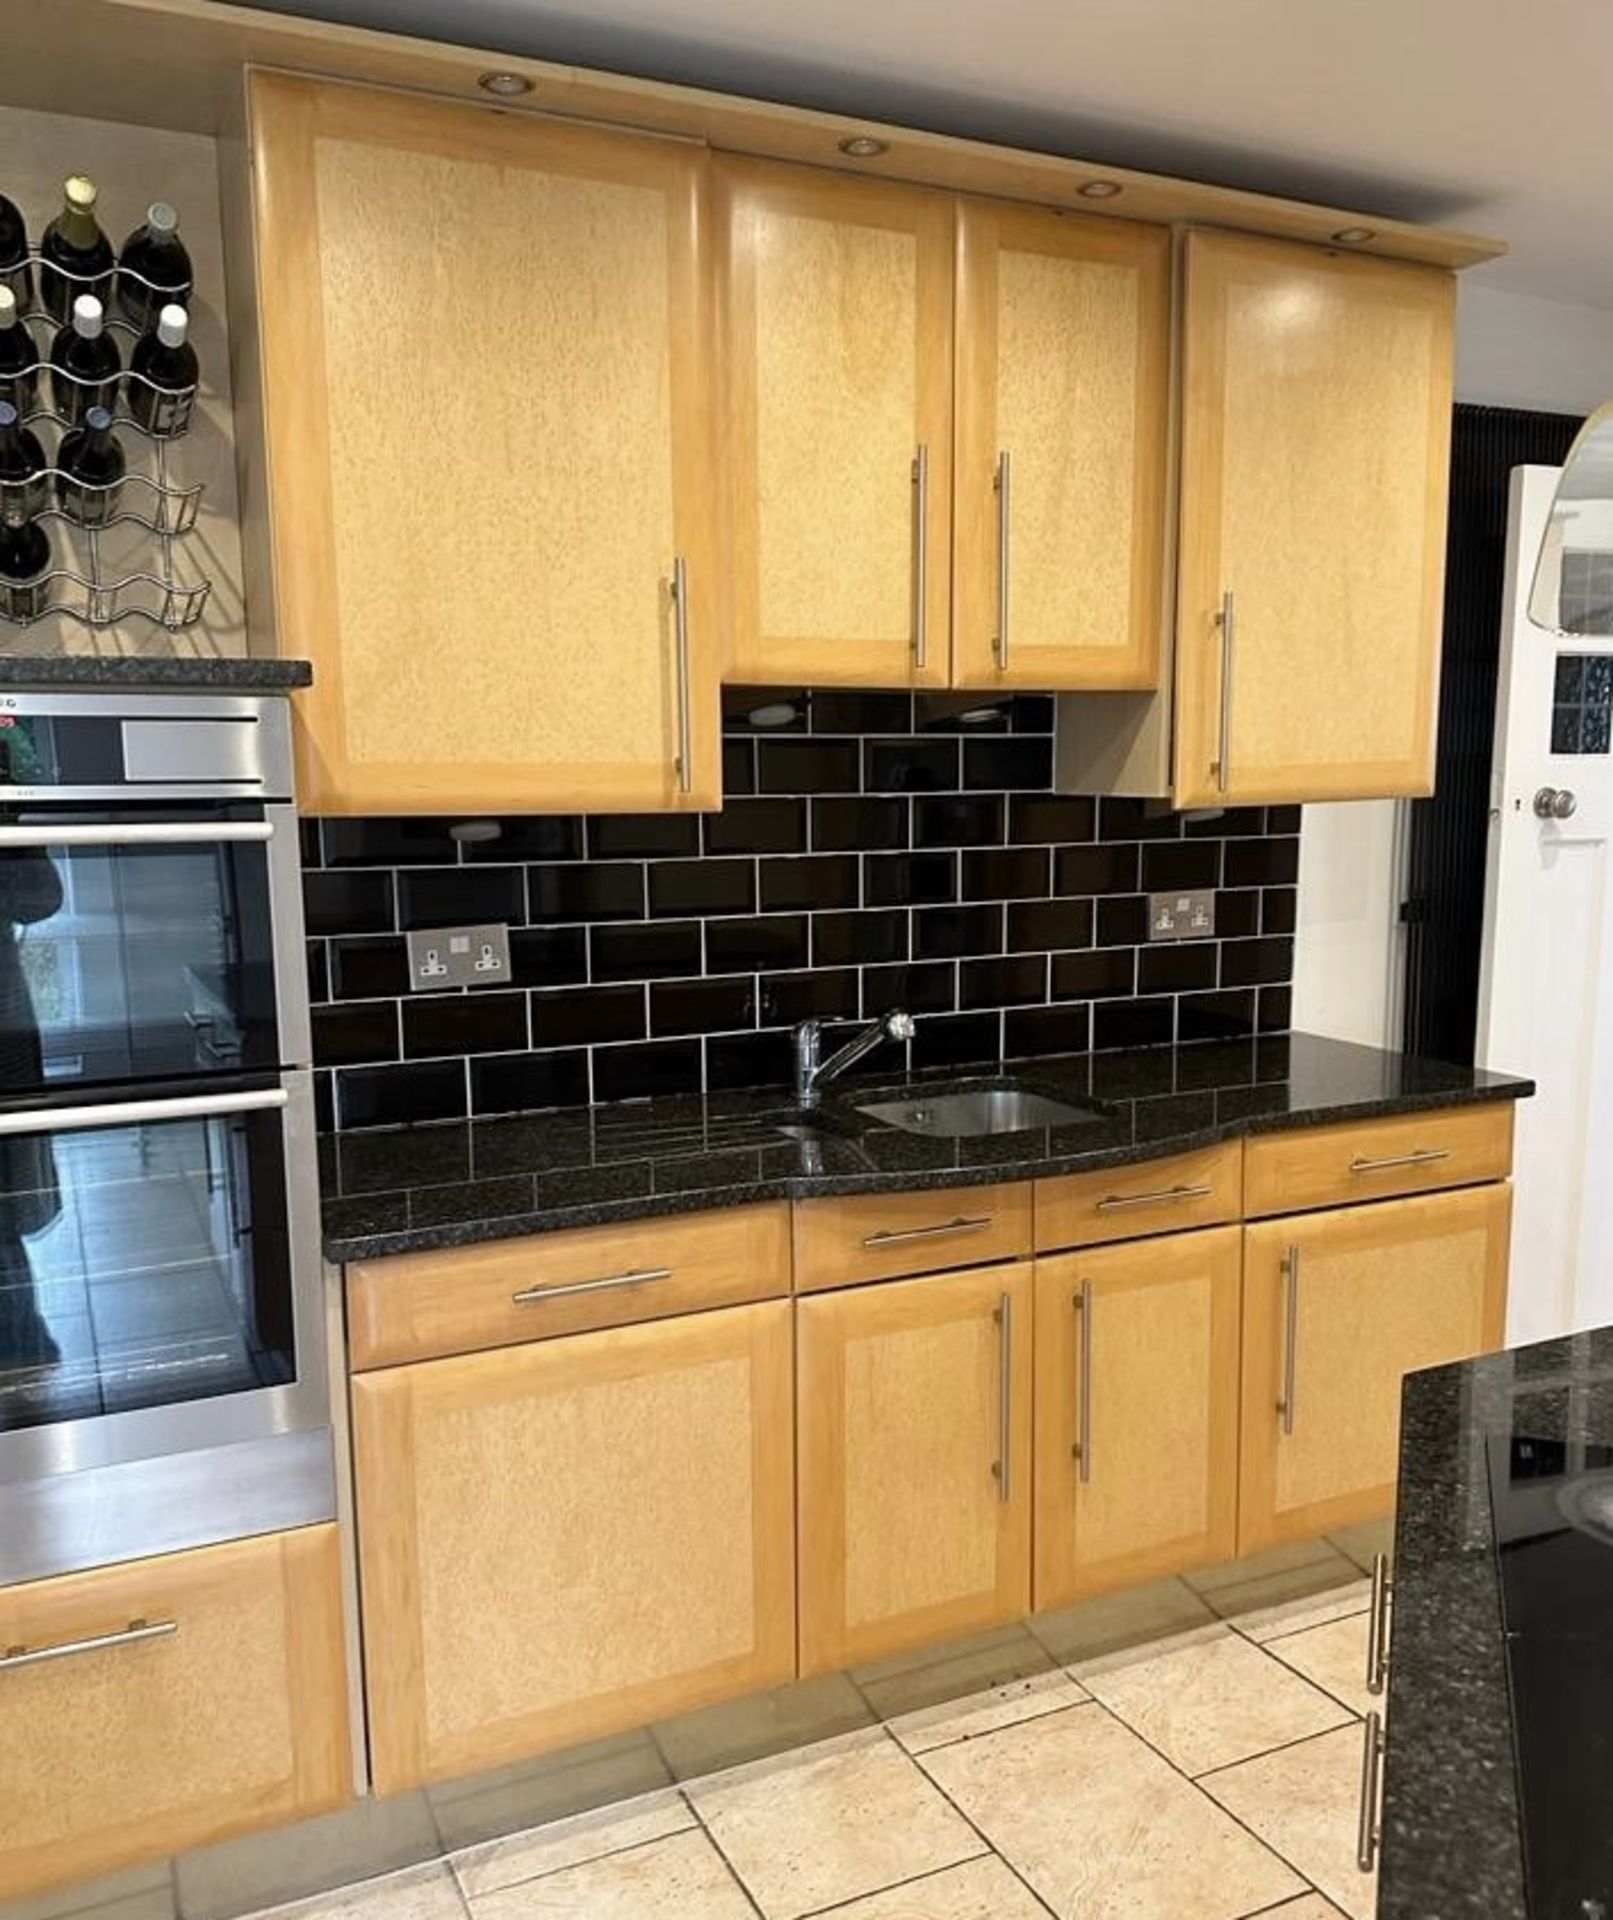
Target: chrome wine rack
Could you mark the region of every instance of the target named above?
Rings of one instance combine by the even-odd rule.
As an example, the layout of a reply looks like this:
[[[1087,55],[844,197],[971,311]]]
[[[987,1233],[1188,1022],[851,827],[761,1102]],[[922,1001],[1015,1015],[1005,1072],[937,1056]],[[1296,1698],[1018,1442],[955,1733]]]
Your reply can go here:
[[[49,348],[64,326],[37,297],[47,274],[67,286],[66,307],[82,292],[94,293],[104,304],[106,330],[132,346],[142,330],[113,309],[116,281],[134,282],[164,305],[173,298],[188,299],[192,287],[165,288],[122,266],[87,275],[61,268],[30,247],[26,283],[20,263],[3,276],[18,294],[21,317],[36,351],[33,364],[5,377],[12,383],[32,383],[37,400],[22,416],[25,426],[55,430],[45,470],[31,485],[42,485],[49,504],[28,516],[48,526],[58,562],[28,589],[38,597],[37,609],[23,619],[0,613],[0,625],[27,627],[58,613],[98,631],[135,617],[177,632],[199,621],[214,585],[208,577],[185,573],[175,547],[195,526],[204,486],[176,484],[170,471],[170,451],[189,425],[198,389],[162,388],[125,365],[116,377],[113,421],[129,467],[121,480],[105,486],[66,477],[55,459],[70,422],[60,406],[43,400],[59,400],[64,383],[91,390],[115,383],[65,373],[50,366]],[[186,402],[185,427],[177,434],[154,434],[130,413],[126,398],[133,385]],[[64,481],[87,506],[83,514],[71,514],[61,505]],[[117,494],[116,507],[95,526],[95,496]],[[137,452],[146,464],[143,472],[135,466]]]

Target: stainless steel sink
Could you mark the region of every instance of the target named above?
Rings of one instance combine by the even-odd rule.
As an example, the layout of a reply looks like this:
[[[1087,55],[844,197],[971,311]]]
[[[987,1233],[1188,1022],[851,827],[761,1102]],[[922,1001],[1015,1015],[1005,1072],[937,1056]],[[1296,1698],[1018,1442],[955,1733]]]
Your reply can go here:
[[[1067,1103],[1023,1087],[998,1085],[955,1092],[857,1105],[857,1113],[910,1133],[941,1137],[971,1137],[1005,1134],[1094,1121],[1104,1117],[1096,1110]]]

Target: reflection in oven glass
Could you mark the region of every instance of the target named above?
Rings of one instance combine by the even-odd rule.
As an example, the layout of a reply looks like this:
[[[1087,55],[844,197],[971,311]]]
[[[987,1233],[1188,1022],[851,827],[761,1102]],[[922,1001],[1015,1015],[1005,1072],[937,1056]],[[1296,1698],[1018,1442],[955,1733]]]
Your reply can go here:
[[[0,1196],[0,1431],[159,1406],[285,1384],[294,1374],[292,1331],[281,1263],[254,1230],[250,1195],[284,1189],[272,1167],[253,1167],[255,1157],[278,1151],[277,1134],[257,1116],[233,1115],[64,1133],[0,1137],[9,1162]],[[278,1222],[266,1222],[268,1241],[278,1236]]]

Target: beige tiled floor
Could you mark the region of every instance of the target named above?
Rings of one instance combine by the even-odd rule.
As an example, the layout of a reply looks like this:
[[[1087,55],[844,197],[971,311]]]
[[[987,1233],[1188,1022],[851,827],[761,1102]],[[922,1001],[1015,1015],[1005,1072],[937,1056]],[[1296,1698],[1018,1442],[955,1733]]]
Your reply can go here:
[[[1315,1590],[1324,1561],[1314,1549],[1160,1588],[983,1637],[960,1649],[888,1662],[836,1680],[820,1726],[869,1721],[787,1752],[723,1767],[740,1742],[721,1718],[690,1720],[669,1756],[679,1783],[456,1852],[445,1866],[420,1868],[277,1911],[274,1920],[807,1920],[1213,1920],[1371,1920],[1376,1888],[1353,1864],[1368,1591],[1352,1561],[1332,1556],[1333,1586]],[[766,1745],[796,1724],[803,1702],[783,1697],[749,1709],[744,1735]]]

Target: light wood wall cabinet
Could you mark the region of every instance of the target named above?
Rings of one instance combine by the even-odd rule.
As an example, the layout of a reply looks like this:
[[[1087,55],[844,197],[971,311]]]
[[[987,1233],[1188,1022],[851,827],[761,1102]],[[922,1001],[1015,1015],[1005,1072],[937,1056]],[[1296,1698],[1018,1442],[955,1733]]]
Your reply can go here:
[[[1442,598],[1452,379],[1454,278],[1442,270],[1223,233],[1192,233],[1186,244],[1174,802],[1179,806],[1427,793],[1431,789]]]
[[[1402,1376],[1408,1371],[1468,1357],[1498,1346],[1503,1336],[1511,1187],[1497,1183],[1260,1223],[1245,1229],[1245,1255],[1239,1552],[1317,1535],[1386,1512],[1394,1502]]]
[[[352,1384],[373,1769],[384,1792],[512,1761],[791,1678],[795,1663],[791,1307],[779,1300],[368,1373]]]
[[[1030,1600],[1032,1267],[1021,1263],[816,1295],[798,1302],[800,1660],[802,1675],[830,1671],[922,1643],[969,1632],[1027,1612]]]
[[[1143,688],[1157,686],[1165,567],[1165,512],[1172,241],[1166,228],[964,198],[957,214],[957,398],[954,531],[953,684],[966,688]]]
[[[1034,1604],[1037,1610],[1235,1554],[1237,1513],[1241,1236],[1238,1226],[1227,1226],[1038,1260],[1036,1267]]]
[[[336,1528],[323,1525],[0,1590],[0,1899],[336,1808],[353,1794]]]
[[[261,72],[251,77],[251,134],[279,649],[313,659],[316,682],[298,701],[300,799],[316,813],[711,807],[720,797],[718,693],[721,560],[716,534],[705,154],[691,145]]]
[[[952,401],[952,197],[810,169],[721,157],[715,164],[724,333],[725,458],[735,617],[726,677],[743,682],[819,685],[947,685]]]

